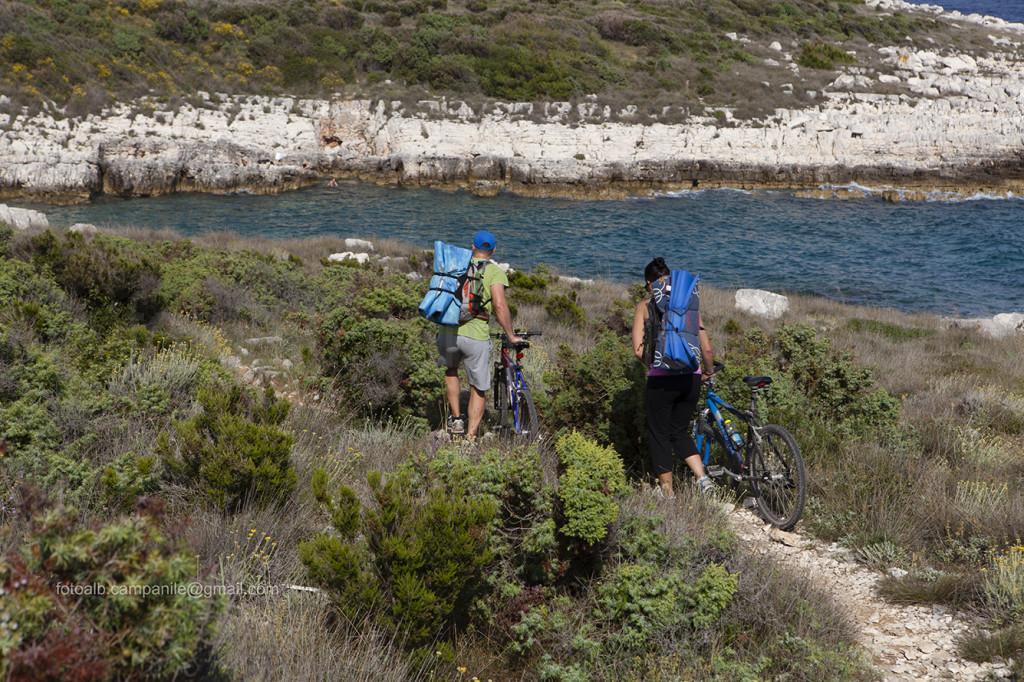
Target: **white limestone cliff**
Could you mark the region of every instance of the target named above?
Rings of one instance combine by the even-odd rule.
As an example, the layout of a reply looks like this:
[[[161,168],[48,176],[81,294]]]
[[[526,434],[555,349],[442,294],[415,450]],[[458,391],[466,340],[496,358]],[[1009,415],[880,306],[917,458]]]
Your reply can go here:
[[[85,197],[99,193],[143,195],[185,190],[272,192],[316,182],[325,174],[356,175],[385,182],[464,187],[483,194],[512,189],[590,190],[620,186],[635,191],[703,186],[777,186],[809,188],[856,184],[885,188],[916,187],[1007,194],[1024,192],[1024,65],[1010,49],[985,56],[881,46],[876,51],[890,73],[850,68],[819,94],[815,107],[777,110],[764,120],[739,121],[728,111],[699,112],[682,123],[666,123],[599,108],[595,103],[496,103],[479,112],[460,101],[424,101],[408,109],[398,102],[296,100],[286,97],[207,98],[206,102],[162,111],[155,101],[121,105],[103,115],[68,120],[49,110],[30,118],[0,116],[0,194]],[[882,86],[903,90],[899,95],[872,92]],[[875,0],[879,6],[899,8],[899,0]]]

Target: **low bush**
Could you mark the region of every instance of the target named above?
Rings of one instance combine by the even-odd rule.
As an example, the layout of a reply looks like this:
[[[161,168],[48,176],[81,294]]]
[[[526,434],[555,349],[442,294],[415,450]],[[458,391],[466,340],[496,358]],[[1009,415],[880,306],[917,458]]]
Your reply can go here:
[[[382,281],[375,273],[347,272],[345,268],[333,267],[321,279],[333,289],[322,305],[325,311],[316,330],[322,373],[333,380],[332,386],[339,400],[366,415],[383,415],[425,418],[443,397],[443,372],[436,364],[437,351],[434,336],[438,326],[421,319],[417,311],[423,293],[421,288],[398,274]]]
[[[289,462],[293,437],[279,428],[289,411],[289,402],[275,397],[273,389],[267,388],[262,394],[235,384],[210,383],[196,394],[203,412],[187,420],[173,422],[173,435],[163,432],[156,442],[156,450],[170,479],[194,488],[212,505],[232,511],[247,501],[265,504],[288,495],[295,487],[296,475]]]
[[[818,40],[818,41],[803,43],[796,58],[797,63],[801,66],[809,68],[828,70],[836,69],[836,64],[852,63],[856,61],[855,57],[838,47]]]
[[[4,616],[0,625],[0,674],[10,679],[197,679],[214,677],[204,649],[213,632],[213,619],[223,602],[186,589],[195,578],[195,559],[176,537],[163,535],[160,503],[144,499],[135,514],[106,523],[81,525],[79,512],[62,506],[51,507],[29,491],[23,510],[27,534],[18,549],[11,548],[0,557],[0,581],[4,596]]]
[[[550,430],[575,429],[604,445],[612,446],[621,456],[632,473],[636,474],[645,470],[647,463],[644,406],[644,391],[647,369],[633,355],[628,339],[606,332],[599,337],[593,349],[580,354],[565,345],[559,348],[555,368],[545,374],[545,382],[549,388],[549,395],[539,407]]]
[[[565,523],[559,529],[561,533],[586,545],[591,546],[606,538],[609,526],[616,521],[618,514],[617,496],[624,494],[628,489],[621,460],[616,452],[610,448],[601,446],[577,431],[559,436],[555,444],[555,449],[560,465],[559,485],[557,493]]]
[[[94,324],[106,329],[118,322],[146,322],[163,309],[163,300],[159,293],[160,269],[148,259],[135,253],[132,241],[98,235],[87,242],[79,233],[67,233],[62,243],[49,230],[31,240],[33,262],[38,269],[51,273],[54,279],[68,294],[86,302]]]
[[[563,294],[554,294],[550,296],[545,304],[545,309],[553,323],[582,329],[586,324],[586,313],[578,304],[578,295],[574,290]]]
[[[384,625],[403,636],[411,648],[424,646],[466,620],[470,605],[480,585],[480,573],[492,559],[488,527],[497,510],[491,500],[468,499],[463,491],[436,486],[426,487],[415,485],[408,471],[396,473],[385,480],[375,471],[368,476],[376,508],[362,510],[352,490],[341,486],[336,498],[327,492],[327,477],[321,469],[314,478],[314,495],[325,506],[338,536],[321,535],[300,545],[300,556],[314,581],[328,588],[340,609],[351,617],[380,613]]]

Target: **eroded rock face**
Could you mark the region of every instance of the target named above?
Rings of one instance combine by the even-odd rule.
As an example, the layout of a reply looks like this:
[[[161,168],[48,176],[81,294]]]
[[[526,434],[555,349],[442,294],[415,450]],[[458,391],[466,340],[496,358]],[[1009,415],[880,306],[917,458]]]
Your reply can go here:
[[[279,163],[264,150],[245,147],[223,140],[200,144],[157,140],[104,145],[101,149],[100,163],[104,193],[126,195],[155,195],[178,191],[212,191],[227,192],[244,190],[263,193],[296,188],[319,179],[319,158],[314,155],[293,158],[290,163]]]

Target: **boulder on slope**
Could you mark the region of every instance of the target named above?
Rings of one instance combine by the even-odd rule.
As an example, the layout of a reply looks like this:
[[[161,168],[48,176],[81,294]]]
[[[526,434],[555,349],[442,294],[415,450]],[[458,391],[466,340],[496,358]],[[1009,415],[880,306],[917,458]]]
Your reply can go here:
[[[735,295],[736,308],[753,315],[769,319],[779,319],[788,309],[788,300],[785,296],[762,290],[750,289],[738,289]]]

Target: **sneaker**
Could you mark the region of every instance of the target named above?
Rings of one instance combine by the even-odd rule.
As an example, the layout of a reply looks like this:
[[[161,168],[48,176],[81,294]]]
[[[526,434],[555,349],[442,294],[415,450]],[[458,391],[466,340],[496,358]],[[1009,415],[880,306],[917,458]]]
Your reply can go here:
[[[453,435],[461,435],[465,433],[465,424],[462,418],[460,417],[449,416],[447,422],[447,431]]]
[[[714,491],[715,485],[713,481],[710,477],[705,476],[698,480],[697,483],[700,493],[705,494],[709,494]]]

